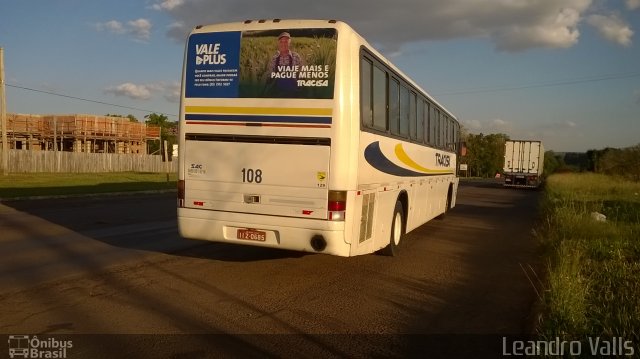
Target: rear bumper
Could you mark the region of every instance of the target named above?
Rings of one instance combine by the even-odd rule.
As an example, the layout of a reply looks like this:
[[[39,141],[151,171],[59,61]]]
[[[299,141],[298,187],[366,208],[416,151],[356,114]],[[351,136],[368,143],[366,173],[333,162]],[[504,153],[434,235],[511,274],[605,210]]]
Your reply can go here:
[[[531,188],[535,188],[539,187],[540,183],[540,178],[538,175],[524,174],[506,174],[503,185],[505,187],[512,187]]]
[[[185,208],[178,208],[178,224],[180,235],[185,238],[266,247],[343,256],[350,256],[351,250],[351,245],[345,241],[345,222],[340,222],[250,214]],[[265,241],[238,239],[238,229],[251,229],[265,233]],[[311,244],[311,238],[321,236],[326,242],[326,247],[322,250],[314,250]]]

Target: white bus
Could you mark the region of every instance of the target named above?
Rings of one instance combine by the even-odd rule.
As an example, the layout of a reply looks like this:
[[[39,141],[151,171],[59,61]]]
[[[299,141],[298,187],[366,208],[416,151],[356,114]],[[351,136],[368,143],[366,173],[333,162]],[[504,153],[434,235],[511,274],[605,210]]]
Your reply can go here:
[[[284,20],[274,19],[222,24],[196,27],[187,39],[181,97],[178,214],[179,232],[185,238],[348,256],[380,252],[395,256],[405,234],[455,206],[457,189],[457,153],[459,146],[459,124],[454,116],[386,59],[345,23],[332,20]]]

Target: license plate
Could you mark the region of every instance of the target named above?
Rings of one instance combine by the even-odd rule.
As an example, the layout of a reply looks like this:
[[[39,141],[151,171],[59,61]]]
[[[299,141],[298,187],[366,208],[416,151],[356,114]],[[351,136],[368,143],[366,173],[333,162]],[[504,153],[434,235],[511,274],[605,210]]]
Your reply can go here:
[[[237,238],[243,240],[261,241],[262,242],[266,241],[266,232],[248,229],[238,229],[237,232]]]

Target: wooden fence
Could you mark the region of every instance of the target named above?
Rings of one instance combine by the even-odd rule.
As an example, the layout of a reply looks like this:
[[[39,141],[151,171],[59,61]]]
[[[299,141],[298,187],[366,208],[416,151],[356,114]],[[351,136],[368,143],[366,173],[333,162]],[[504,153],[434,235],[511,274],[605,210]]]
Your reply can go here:
[[[173,157],[173,161],[163,162],[161,156],[155,155],[100,153],[87,153],[52,151],[9,150],[9,173],[18,173],[54,172],[73,173],[125,172],[153,172],[157,173],[172,172],[177,172],[177,159]]]

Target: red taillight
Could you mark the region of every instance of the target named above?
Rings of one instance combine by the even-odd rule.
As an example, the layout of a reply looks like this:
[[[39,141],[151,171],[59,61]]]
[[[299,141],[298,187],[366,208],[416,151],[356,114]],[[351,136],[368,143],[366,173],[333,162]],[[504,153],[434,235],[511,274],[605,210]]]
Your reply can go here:
[[[329,201],[328,204],[328,210],[331,211],[342,211],[346,210],[346,202],[338,201]]]
[[[345,191],[328,191],[328,204],[327,208],[328,212],[328,219],[332,221],[344,221],[345,217],[346,206],[347,192]]]

